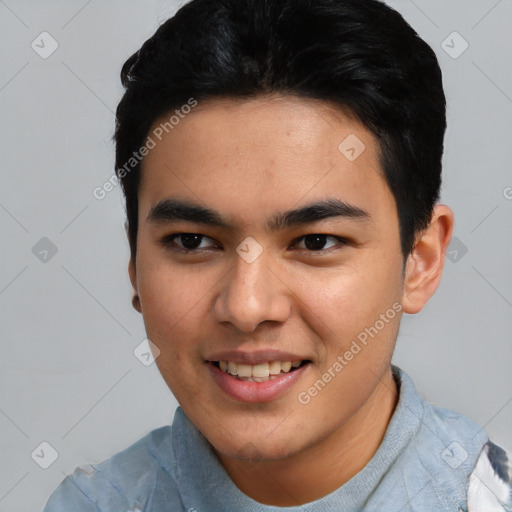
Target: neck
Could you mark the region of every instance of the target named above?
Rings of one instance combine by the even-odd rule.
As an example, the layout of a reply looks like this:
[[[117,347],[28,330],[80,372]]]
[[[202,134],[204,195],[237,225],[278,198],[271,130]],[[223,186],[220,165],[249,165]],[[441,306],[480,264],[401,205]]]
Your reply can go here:
[[[397,387],[390,368],[370,397],[354,416],[321,442],[285,459],[253,462],[228,458],[217,452],[220,461],[235,484],[243,493],[262,504],[283,507],[301,505],[319,499],[339,488],[365,467],[374,455],[381,443],[398,401]]]

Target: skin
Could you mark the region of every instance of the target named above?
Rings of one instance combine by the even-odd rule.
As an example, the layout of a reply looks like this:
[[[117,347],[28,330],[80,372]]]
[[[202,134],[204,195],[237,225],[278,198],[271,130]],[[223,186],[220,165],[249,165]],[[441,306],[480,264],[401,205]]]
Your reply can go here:
[[[396,315],[306,406],[296,396],[309,389],[337,360],[364,329],[371,326],[396,303],[407,313],[419,312],[438,286],[453,225],[453,214],[447,206],[436,205],[430,226],[419,235],[404,270],[396,203],[382,175],[375,138],[360,122],[325,102],[275,95],[248,100],[213,99],[200,103],[153,148],[143,161],[139,198],[139,226],[136,262],[130,260],[129,273],[137,299],[134,304],[142,314],[149,339],[159,348],[158,369],[188,417],[211,443],[220,461],[238,488],[261,504],[291,506],[310,502],[335,490],[364,468],[378,448],[397,403],[397,388],[389,367],[402,313]],[[248,351],[272,348],[289,351],[313,362],[296,383],[277,400],[255,404],[242,403],[227,397],[213,380],[205,360],[219,350],[238,349]],[[342,200],[370,213],[367,221],[336,217],[272,232],[265,229],[269,216],[330,197]],[[160,201],[170,197],[194,202],[218,211],[231,225],[230,229],[207,226],[196,222],[153,223],[147,220],[150,209]],[[182,233],[205,234],[196,253],[181,253],[183,240],[177,237],[162,246],[164,236]],[[253,237],[264,250],[256,260],[248,264],[235,250],[246,237]],[[349,134],[355,134],[367,148],[352,162],[337,147]],[[308,250],[304,235],[329,234],[320,250]],[[347,238],[346,245],[331,237]]]

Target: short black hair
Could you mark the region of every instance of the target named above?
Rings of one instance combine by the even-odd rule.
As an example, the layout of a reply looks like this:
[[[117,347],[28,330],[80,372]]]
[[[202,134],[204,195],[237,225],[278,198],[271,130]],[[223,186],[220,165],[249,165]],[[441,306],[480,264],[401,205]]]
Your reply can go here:
[[[153,123],[164,114],[190,102],[216,98],[250,98],[274,93],[327,101],[352,114],[377,137],[379,157],[386,181],[396,201],[400,230],[401,250],[405,260],[412,250],[417,235],[429,225],[435,204],[439,198],[444,133],[446,128],[446,105],[440,68],[434,52],[418,35],[398,12],[378,0],[193,0],[184,5],[169,19],[122,65],[121,78],[125,91],[116,111],[116,172],[121,182],[126,201],[127,228],[132,258],[136,258],[138,222],[138,188],[140,180],[140,162],[126,173],[126,163],[143,144]]]

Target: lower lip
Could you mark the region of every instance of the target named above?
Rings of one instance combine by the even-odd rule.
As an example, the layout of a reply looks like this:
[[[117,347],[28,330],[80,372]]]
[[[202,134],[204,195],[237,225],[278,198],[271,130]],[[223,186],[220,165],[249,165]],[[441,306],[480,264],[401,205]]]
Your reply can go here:
[[[308,368],[310,365],[310,362],[290,372],[281,374],[274,379],[263,382],[249,382],[240,380],[221,370],[212,363],[207,363],[209,369],[214,379],[221,389],[231,398],[238,401],[252,403],[266,402],[274,400],[281,396],[297,382]]]

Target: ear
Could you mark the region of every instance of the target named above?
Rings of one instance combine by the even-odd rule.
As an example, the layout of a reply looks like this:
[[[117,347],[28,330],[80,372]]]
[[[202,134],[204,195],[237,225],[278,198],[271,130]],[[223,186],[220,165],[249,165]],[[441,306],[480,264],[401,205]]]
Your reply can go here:
[[[128,266],[128,271],[133,290],[132,300],[132,304],[134,308],[140,313],[142,313],[141,303],[138,291],[137,281],[136,274],[136,265],[131,256]]]
[[[140,314],[142,311],[138,290],[136,274],[136,265],[132,257],[130,257],[128,268],[128,272],[129,276],[132,286],[133,291],[132,300],[132,305]],[[128,223],[125,221],[125,230],[127,238],[129,239]]]
[[[421,310],[436,290],[440,282],[445,260],[445,254],[453,233],[454,216],[452,210],[446,205],[436,205],[429,225],[416,240],[412,253],[408,256],[405,273],[403,303],[403,309],[405,313],[415,314]]]

